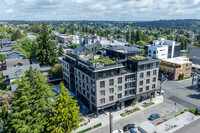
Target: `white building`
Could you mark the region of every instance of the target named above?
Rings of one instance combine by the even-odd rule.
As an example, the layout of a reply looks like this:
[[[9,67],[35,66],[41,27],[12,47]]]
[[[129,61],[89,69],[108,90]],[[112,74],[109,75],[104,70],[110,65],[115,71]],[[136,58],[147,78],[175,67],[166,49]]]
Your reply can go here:
[[[154,40],[152,45],[149,45],[145,46],[146,52],[147,50],[147,55],[152,57],[161,59],[164,60],[162,59],[173,58],[179,56],[180,56],[180,52],[181,48],[179,44],[175,44],[177,43],[175,41],[167,40],[164,38],[158,38],[158,40]]]
[[[168,45],[158,45],[152,44],[154,45],[149,46],[148,51],[148,56],[155,58],[162,59],[163,60],[168,58]]]
[[[31,39],[31,40],[35,40],[36,38],[36,36],[31,33],[27,33],[27,37]]]

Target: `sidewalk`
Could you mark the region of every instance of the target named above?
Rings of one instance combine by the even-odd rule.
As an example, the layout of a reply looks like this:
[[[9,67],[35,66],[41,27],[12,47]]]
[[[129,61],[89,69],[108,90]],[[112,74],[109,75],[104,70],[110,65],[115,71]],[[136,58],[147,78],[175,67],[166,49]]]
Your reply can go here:
[[[118,121],[122,119],[126,119],[124,118],[129,117],[134,114],[141,111],[146,109],[149,108],[150,108],[158,104],[163,102],[164,99],[162,95],[161,96],[157,95],[159,96],[156,96],[156,98],[153,98],[152,101],[154,104],[150,106],[145,108],[141,106],[145,103],[151,102],[150,101],[150,99],[144,101],[136,104],[135,106],[130,106],[118,111],[113,111],[112,114],[114,117],[113,116],[113,121]],[[102,126],[108,125],[109,123],[109,112],[105,112],[105,114],[100,114],[98,118],[94,118],[90,120],[90,122],[86,125],[78,128],[75,132],[78,132],[82,130],[86,129],[95,125],[99,123],[102,123]],[[126,110],[130,110],[134,108],[135,108],[138,107],[140,108],[140,110],[124,117],[123,118],[120,114],[125,112]]]

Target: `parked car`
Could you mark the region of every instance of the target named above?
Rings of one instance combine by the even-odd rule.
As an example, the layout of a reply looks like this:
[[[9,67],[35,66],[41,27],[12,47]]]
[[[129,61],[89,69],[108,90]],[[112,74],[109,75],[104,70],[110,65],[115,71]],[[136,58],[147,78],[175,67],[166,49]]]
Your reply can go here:
[[[159,93],[164,94],[164,90],[161,90],[161,93],[160,90],[158,90],[157,93],[159,94],[161,94]]]
[[[123,133],[125,132],[121,129],[120,129],[113,131],[113,133]]]
[[[135,128],[135,124],[128,124],[123,127],[123,131],[125,132],[133,128]]]
[[[151,116],[147,119],[151,120],[154,120],[160,118],[160,114],[154,114],[150,115]]]
[[[163,121],[159,122],[155,125],[159,125],[163,123]]]
[[[131,133],[137,133],[135,130],[131,129],[130,132]]]

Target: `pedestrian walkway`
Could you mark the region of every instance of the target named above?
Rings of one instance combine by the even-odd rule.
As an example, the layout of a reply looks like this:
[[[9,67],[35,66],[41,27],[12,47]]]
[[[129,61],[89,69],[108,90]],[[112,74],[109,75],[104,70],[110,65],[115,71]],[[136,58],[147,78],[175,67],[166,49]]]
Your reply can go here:
[[[162,95],[158,95],[158,96],[155,97],[157,98],[153,98],[152,101],[154,104],[148,107],[145,108],[141,105],[144,105],[144,103],[148,103],[151,102],[150,99],[144,101],[136,104],[135,106],[130,106],[118,111],[113,111],[112,114],[114,117],[113,116],[113,121],[118,121],[122,119],[125,119],[126,117],[130,117],[130,115],[131,115],[146,109],[149,108],[150,108],[158,104],[163,102],[164,99]],[[74,132],[76,132],[86,129],[95,125],[99,123],[102,123],[102,126],[108,125],[109,123],[109,114],[108,110],[107,113],[105,110],[105,113],[98,116],[100,117],[96,118],[92,118],[88,124],[79,128]],[[126,110],[130,110],[134,108],[136,108],[136,107],[140,108],[140,110],[124,117],[123,118],[120,114],[125,112]]]

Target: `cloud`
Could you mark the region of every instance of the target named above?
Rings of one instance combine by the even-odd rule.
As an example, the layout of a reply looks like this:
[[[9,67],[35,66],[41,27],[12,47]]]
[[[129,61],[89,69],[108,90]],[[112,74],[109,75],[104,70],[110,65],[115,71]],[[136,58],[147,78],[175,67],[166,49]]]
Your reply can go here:
[[[108,20],[148,20],[171,19],[177,19],[186,18],[191,19],[196,18],[200,19],[199,10],[200,12],[200,0],[64,0],[60,1],[56,0],[5,0],[3,5],[5,10],[0,12],[6,12],[1,14],[0,15],[0,19],[21,19],[44,20],[44,19],[51,20]],[[10,16],[6,14],[13,14]]]

